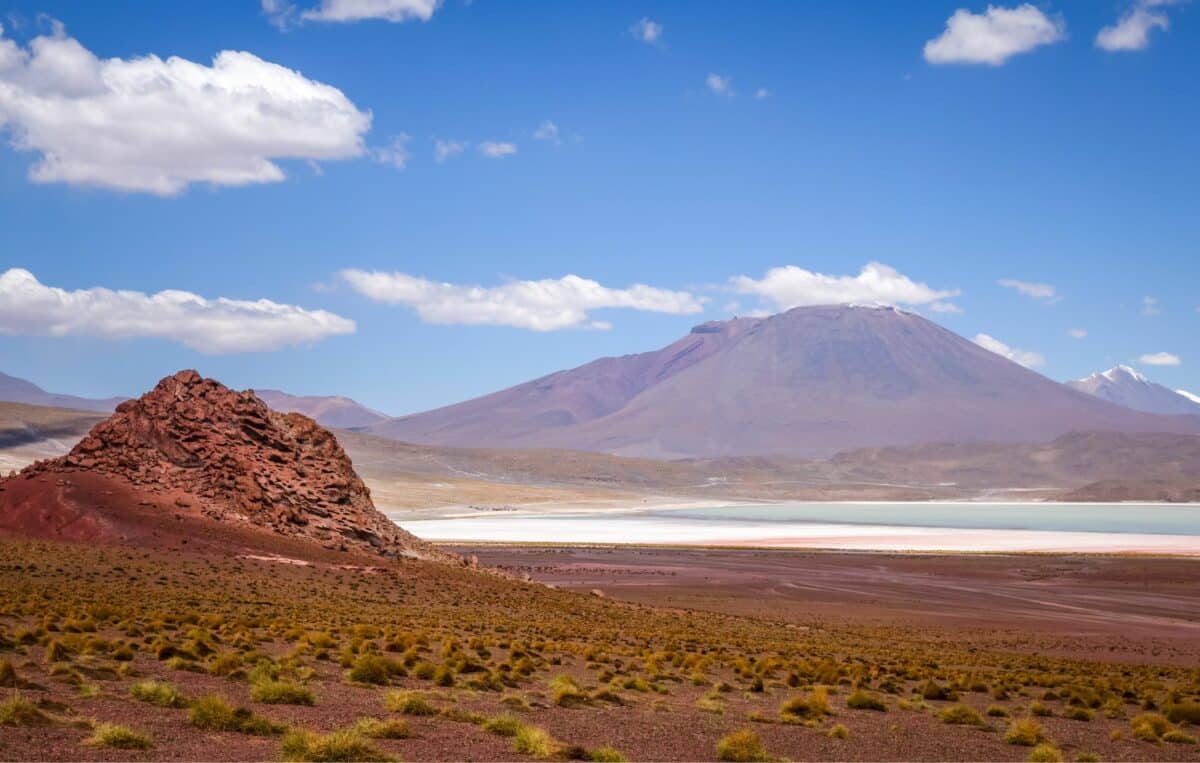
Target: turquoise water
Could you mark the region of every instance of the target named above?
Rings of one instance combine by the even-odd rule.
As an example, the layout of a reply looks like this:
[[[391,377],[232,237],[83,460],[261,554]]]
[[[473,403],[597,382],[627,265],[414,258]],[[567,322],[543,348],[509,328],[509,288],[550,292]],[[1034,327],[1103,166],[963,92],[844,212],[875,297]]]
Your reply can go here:
[[[768,505],[756,504],[700,508],[649,510],[644,515],[665,519],[756,523],[821,524],[980,529],[1200,536],[1200,504],[1167,505],[1159,504],[1062,504],[1022,503],[1018,504],[934,503],[797,503]]]

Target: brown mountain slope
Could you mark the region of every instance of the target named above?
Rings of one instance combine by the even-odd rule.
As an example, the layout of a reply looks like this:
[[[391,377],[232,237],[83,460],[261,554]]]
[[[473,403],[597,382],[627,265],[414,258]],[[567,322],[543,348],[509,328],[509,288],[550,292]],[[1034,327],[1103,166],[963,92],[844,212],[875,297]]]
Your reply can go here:
[[[81,540],[106,538],[138,531],[137,520],[128,513],[130,504],[159,507],[172,503],[176,513],[229,525],[265,529],[280,535],[315,541],[333,550],[356,548],[392,555],[427,554],[425,545],[393,524],[374,508],[369,492],[333,435],[304,415],[275,413],[251,393],[235,392],[190,370],[166,378],[142,398],[122,403],[111,417],[99,423],[66,456],[36,463],[0,485],[0,528],[21,534],[39,534]]]
[[[1025,442],[1049,440],[1075,430],[1200,432],[1200,418],[1159,416],[1128,410],[1069,388],[1000,357],[919,316],[887,307],[805,307],[762,319],[741,318],[698,326],[686,337],[659,351],[601,360],[470,401],[376,425],[373,433],[412,442],[470,447],[562,448],[657,458],[748,455],[826,456],[853,448],[933,442]]]

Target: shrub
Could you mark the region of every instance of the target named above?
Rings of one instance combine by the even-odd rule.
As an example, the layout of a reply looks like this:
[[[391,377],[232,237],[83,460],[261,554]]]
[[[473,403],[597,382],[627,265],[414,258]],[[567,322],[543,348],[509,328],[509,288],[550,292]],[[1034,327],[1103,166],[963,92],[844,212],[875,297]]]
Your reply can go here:
[[[1064,717],[1071,720],[1082,721],[1090,721],[1094,719],[1094,712],[1084,707],[1072,706],[1064,713]]]
[[[351,681],[377,685],[385,685],[390,683],[392,672],[390,661],[376,654],[364,654],[355,659],[350,669],[348,676]]]
[[[0,726],[33,726],[48,725],[52,720],[33,703],[19,694],[15,694],[8,699],[0,703]]]
[[[1048,717],[1053,715],[1052,709],[1039,701],[1034,701],[1030,706],[1029,710],[1032,715],[1040,717]]]
[[[591,751],[587,754],[587,759],[596,763],[623,763],[627,760],[624,755],[612,747],[605,746]]]
[[[234,708],[225,698],[218,695],[206,695],[195,700],[192,704],[189,713],[189,722],[198,728],[209,730],[236,732],[257,735],[264,735],[278,733],[282,730],[278,725],[243,708]]]
[[[965,704],[960,703],[952,706],[947,707],[940,712],[938,716],[943,723],[954,725],[965,725],[980,726],[984,725],[984,721],[977,711]]]
[[[216,676],[229,676],[242,668],[244,663],[241,656],[232,652],[225,652],[213,656],[209,662],[207,669],[210,674]]]
[[[385,697],[385,706],[391,711],[413,716],[430,716],[438,714],[438,709],[426,700],[421,693],[409,691],[391,691]]]
[[[736,763],[751,763],[772,760],[763,746],[756,732],[752,729],[747,728],[732,733],[722,738],[716,745],[717,758],[722,761],[728,761]]]
[[[1168,720],[1175,723],[1179,723],[1186,722],[1193,725],[1200,726],[1200,702],[1182,702],[1168,704],[1164,709],[1164,713]]]
[[[147,680],[135,683],[129,687],[129,694],[135,699],[161,707],[170,708],[178,708],[186,706],[186,700],[171,683],[152,680]]]
[[[806,697],[797,696],[784,703],[780,710],[781,719],[791,722],[821,717],[829,712],[827,690],[823,686],[818,686]]]
[[[990,717],[1009,717],[1009,713],[1007,709],[1002,706],[993,704],[986,709],[986,715]]]
[[[551,697],[553,704],[566,707],[579,705],[587,702],[587,697],[580,689],[574,679],[566,675],[559,675],[550,681]]]
[[[150,737],[120,725],[108,723],[100,723],[95,726],[92,736],[85,740],[85,744],[126,750],[137,749],[149,749],[152,745]]]
[[[307,687],[290,681],[274,680],[265,680],[254,684],[251,688],[251,697],[253,701],[269,704],[305,705],[310,706],[315,705],[315,693]]]
[[[514,737],[525,724],[519,719],[511,715],[502,715],[490,719],[481,724],[484,730],[502,737]]]
[[[837,724],[829,729],[827,736],[834,739],[847,739],[850,734],[849,728],[842,724]]]
[[[401,719],[362,718],[354,725],[354,730],[366,737],[376,739],[403,739],[412,737],[412,733],[407,724]]]
[[[1026,760],[1032,763],[1060,763],[1063,759],[1060,751],[1053,744],[1047,743],[1041,743],[1032,750]]]
[[[550,758],[555,755],[560,747],[547,732],[540,728],[523,724],[517,731],[513,738],[514,749],[518,752],[542,759]]]
[[[290,731],[284,736],[281,746],[281,755],[284,761],[323,763],[369,763],[375,761],[388,761],[394,759],[373,746],[369,740],[354,730],[340,730],[327,735],[319,735],[306,730],[297,729]]]
[[[922,687],[921,694],[924,699],[930,701],[952,701],[957,699],[957,694],[951,689],[941,686],[931,679]]]
[[[1188,744],[1197,744],[1196,738],[1177,729],[1172,729],[1161,736],[1162,741],[1173,743]]]
[[[1157,742],[1166,733],[1171,730],[1171,724],[1164,716],[1154,713],[1143,713],[1131,719],[1131,729],[1135,738],[1145,741]]]
[[[1094,752],[1085,752],[1078,753],[1075,759],[1076,763],[1100,763],[1100,756]]]
[[[1044,739],[1041,726],[1037,721],[1030,718],[1014,721],[1009,727],[1005,735],[1005,741],[1009,744],[1033,747]]]
[[[887,712],[887,707],[882,698],[875,694],[865,691],[861,689],[857,689],[847,698],[846,703],[849,708],[860,710],[870,710],[882,712]]]

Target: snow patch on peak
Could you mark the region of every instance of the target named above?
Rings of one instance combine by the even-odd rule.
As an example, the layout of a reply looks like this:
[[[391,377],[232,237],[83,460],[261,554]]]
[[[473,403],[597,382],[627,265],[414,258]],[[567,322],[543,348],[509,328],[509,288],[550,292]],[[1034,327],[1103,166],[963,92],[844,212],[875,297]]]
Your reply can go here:
[[[1119,376],[1123,375],[1141,383],[1149,383],[1149,379],[1128,365],[1120,364],[1100,374],[1100,375],[1112,382],[1116,382]]]
[[[1200,395],[1195,394],[1183,389],[1177,389],[1176,393],[1191,401],[1196,404],[1200,405]]]

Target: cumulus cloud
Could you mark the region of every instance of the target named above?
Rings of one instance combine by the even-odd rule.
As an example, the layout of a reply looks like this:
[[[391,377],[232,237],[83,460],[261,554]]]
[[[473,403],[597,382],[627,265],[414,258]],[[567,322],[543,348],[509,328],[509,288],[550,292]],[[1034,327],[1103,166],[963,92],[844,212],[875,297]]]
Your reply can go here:
[[[719,75],[715,73],[711,73],[706,76],[705,82],[706,86],[715,94],[723,96],[730,96],[734,95],[731,77]]]
[[[975,14],[966,9],[959,9],[947,20],[945,29],[941,35],[927,42],[923,50],[925,61],[934,64],[982,64],[999,66],[1015,55],[1028,52],[1040,46],[1055,43],[1065,38],[1065,25],[1061,18],[1050,18],[1034,5],[1026,3],[1013,8],[1007,8],[989,5],[983,13]]]
[[[1058,301],[1059,297],[1054,286],[1043,283],[1029,282],[1007,278],[998,280],[999,285],[1012,289],[1023,295],[1036,299],[1052,302]]]
[[[740,275],[731,279],[731,286],[738,293],[756,295],[778,310],[786,310],[797,306],[858,303],[896,305],[927,305],[936,312],[957,312],[958,308],[946,300],[959,295],[959,290],[939,290],[915,281],[884,264],[873,262],[864,266],[857,276],[837,276],[813,272],[793,265],[771,268],[760,280]]]
[[[1142,50],[1149,45],[1149,37],[1151,30],[1156,28],[1165,31],[1169,28],[1169,20],[1166,14],[1153,8],[1171,4],[1171,0],[1136,0],[1133,6],[1113,24],[1102,28],[1098,33],[1095,39],[1096,46],[1110,52]]]
[[[765,99],[771,97],[771,92],[766,88],[759,87],[755,92],[754,97],[757,99]]]
[[[1156,352],[1142,355],[1139,359],[1139,362],[1146,365],[1159,366],[1177,366],[1181,365],[1181,358],[1178,356],[1169,352]]]
[[[479,151],[487,158],[497,159],[516,154],[518,149],[514,143],[508,142],[485,141],[478,146]]]
[[[1087,330],[1080,328],[1075,328],[1067,330],[1068,335],[1076,339],[1082,339],[1087,338],[1088,334]]]
[[[534,132],[534,139],[549,141],[556,145],[560,145],[560,132],[558,126],[553,122],[549,120],[545,120],[538,126]]]
[[[649,44],[657,43],[661,38],[663,31],[662,25],[647,18],[643,18],[631,27],[630,32],[636,39]]]
[[[1158,299],[1153,296],[1148,295],[1143,297],[1142,302],[1143,307],[1142,310],[1143,314],[1149,316],[1159,315],[1161,312]]]
[[[284,0],[261,0],[263,12],[275,25],[285,28],[296,22],[297,18],[303,21],[346,23],[376,19],[398,23],[417,20],[429,21],[442,4],[442,0],[323,0],[314,7],[299,11],[295,4]]]
[[[207,66],[177,57],[162,59],[156,56],[100,59],[56,25],[52,34],[36,37],[25,48],[6,38],[0,26],[0,128],[8,127],[14,148],[39,156],[29,171],[30,180],[172,195],[197,182],[228,186],[281,181],[286,175],[275,159],[335,160],[363,155],[363,135],[370,129],[371,113],[359,110],[340,90],[246,52],[222,51]]]
[[[1019,364],[1027,368],[1035,368],[1044,365],[1045,359],[1040,353],[1025,351],[1014,348],[999,340],[985,333],[979,333],[972,339],[976,344],[985,349]]]
[[[452,139],[436,139],[435,144],[434,157],[436,162],[441,163],[452,157],[462,153],[468,144]]]
[[[370,272],[348,268],[340,276],[355,290],[374,301],[411,307],[426,323],[510,326],[538,331],[549,331],[572,328],[607,329],[609,324],[591,319],[588,312],[595,309],[620,308],[680,315],[699,313],[703,308],[701,299],[687,292],[665,290],[639,284],[621,290],[606,287],[595,281],[570,274],[558,279],[516,281],[493,287],[487,287],[437,282],[399,272]]]
[[[290,345],[304,344],[355,331],[355,322],[323,310],[310,310],[262,299],[254,301],[223,298],[208,299],[186,291],[166,290],[151,295],[135,291],[116,291],[99,287],[70,291],[41,284],[30,271],[13,267],[0,275],[0,334],[36,336],[86,336],[110,339],[146,337],[172,340],[209,355],[274,350]]]

